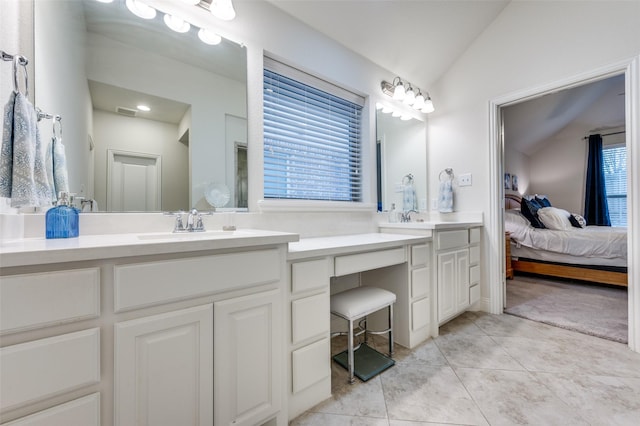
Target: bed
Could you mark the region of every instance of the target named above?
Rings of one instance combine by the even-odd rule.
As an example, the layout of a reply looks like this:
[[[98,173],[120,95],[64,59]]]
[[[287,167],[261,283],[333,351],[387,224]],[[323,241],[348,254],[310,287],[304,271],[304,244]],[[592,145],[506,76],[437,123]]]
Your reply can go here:
[[[567,225],[564,217],[556,220],[563,223],[554,224],[555,216],[549,214],[564,216],[571,214],[561,209],[551,208],[540,209],[533,219],[526,208],[522,208],[523,199],[518,195],[505,194],[505,231],[509,232],[511,241],[512,270],[527,273],[621,286],[627,286],[627,233],[625,228],[594,226],[578,227],[579,223],[572,220],[571,226]],[[547,225],[552,218],[551,227],[536,227],[535,219],[544,218]]]

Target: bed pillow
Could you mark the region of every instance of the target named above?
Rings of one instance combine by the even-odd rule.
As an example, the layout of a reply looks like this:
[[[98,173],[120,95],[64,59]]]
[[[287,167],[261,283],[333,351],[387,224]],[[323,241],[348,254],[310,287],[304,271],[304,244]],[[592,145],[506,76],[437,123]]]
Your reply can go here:
[[[523,226],[527,227],[531,227],[530,221],[522,214],[520,210],[511,209],[509,210],[505,210],[505,214],[504,217],[506,225]]]
[[[536,228],[545,228],[544,224],[539,220],[537,213],[541,206],[534,199],[530,199],[522,198],[521,205],[521,211],[525,218],[527,218],[532,226]]]
[[[581,215],[577,214],[571,214],[569,217],[570,222],[573,227],[580,228],[584,228],[586,225],[586,221]]]
[[[571,216],[569,212],[563,209],[552,207],[542,207],[537,212],[538,217],[545,227],[552,230],[561,230],[563,231],[572,229],[572,225],[569,218]]]
[[[535,199],[540,206],[543,207],[552,207],[552,206],[549,199],[546,196],[542,195],[535,195]]]

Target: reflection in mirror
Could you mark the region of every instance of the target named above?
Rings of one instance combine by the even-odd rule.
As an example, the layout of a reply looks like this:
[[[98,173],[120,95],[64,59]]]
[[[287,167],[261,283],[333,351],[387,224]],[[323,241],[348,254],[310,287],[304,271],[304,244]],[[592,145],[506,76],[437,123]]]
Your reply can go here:
[[[247,208],[246,53],[244,47],[225,39],[218,45],[207,45],[198,40],[196,27],[183,35],[172,31],[164,24],[161,12],[153,20],[143,20],[130,13],[122,0],[107,4],[91,0],[49,0],[35,2],[35,80],[36,102],[43,110],[62,115],[69,168],[70,190],[80,196],[95,200],[100,211],[131,211],[186,210],[192,207],[204,210],[213,208],[207,199],[228,200],[217,208]],[[228,198],[206,193],[208,188],[226,188],[230,191]],[[138,106],[151,108],[145,112]]]
[[[376,123],[378,162],[378,211],[389,211],[394,203],[397,211],[405,211],[417,208],[416,210],[422,211],[427,209],[427,180],[426,123],[417,119],[403,120],[378,110]],[[415,203],[405,199],[404,195],[408,190],[409,180],[406,175],[412,175],[415,194]]]

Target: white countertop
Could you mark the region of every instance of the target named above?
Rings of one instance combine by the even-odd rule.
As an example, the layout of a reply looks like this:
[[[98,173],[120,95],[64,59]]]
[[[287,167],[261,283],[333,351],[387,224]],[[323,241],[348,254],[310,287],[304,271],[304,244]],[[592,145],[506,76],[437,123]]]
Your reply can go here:
[[[424,242],[428,240],[426,236],[383,233],[368,233],[366,234],[358,234],[326,237],[304,238],[296,242],[289,242],[289,248],[288,259],[292,260],[317,256],[334,255],[381,249],[393,247],[398,247],[403,245]]]
[[[0,267],[11,267],[125,257],[225,249],[289,243],[299,239],[298,234],[250,229],[240,229],[236,231],[211,231],[200,233],[173,234],[168,232],[158,233],[91,235],[65,239],[30,238],[0,241]]]
[[[425,221],[423,222],[400,222],[394,223],[384,222],[379,224],[379,228],[415,229],[428,230],[436,230],[456,228],[460,228],[462,229],[483,226],[482,221]]]

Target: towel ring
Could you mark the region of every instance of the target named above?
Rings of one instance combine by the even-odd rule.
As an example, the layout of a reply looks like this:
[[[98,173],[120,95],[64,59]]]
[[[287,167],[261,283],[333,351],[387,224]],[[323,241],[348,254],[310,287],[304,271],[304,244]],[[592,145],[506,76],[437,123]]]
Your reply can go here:
[[[402,178],[402,183],[403,185],[410,184],[413,180],[413,175],[410,173],[406,175]],[[405,179],[407,180],[405,184]]]
[[[28,60],[23,56],[19,55],[15,55],[13,59],[14,88],[15,94],[20,93],[18,77],[18,65],[22,66],[24,70],[25,91],[24,96],[28,97],[29,92],[28,83],[28,79],[27,66]]]
[[[439,181],[443,181],[442,176],[443,178],[443,173],[446,173],[447,177],[445,178],[448,180],[453,180],[454,175],[453,173],[453,169],[451,168],[447,168],[443,170],[442,170],[439,175]]]

